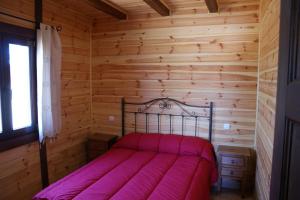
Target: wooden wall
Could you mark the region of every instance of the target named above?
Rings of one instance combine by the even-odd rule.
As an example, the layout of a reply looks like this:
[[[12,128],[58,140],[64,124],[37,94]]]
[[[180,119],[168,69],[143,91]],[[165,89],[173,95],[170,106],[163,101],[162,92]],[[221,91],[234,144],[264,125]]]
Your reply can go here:
[[[44,2],[43,12],[44,16],[44,23],[56,26],[61,24],[63,31],[59,34],[61,35],[63,56],[62,57],[62,107],[62,131],[58,136],[57,140],[47,143],[49,174],[50,181],[52,182],[66,175],[86,162],[85,146],[86,136],[90,129],[91,119],[91,102],[90,75],[90,40],[91,20],[85,17],[81,14],[61,5],[56,1],[48,0]]]
[[[62,110],[63,130],[56,140],[48,143],[49,175],[52,183],[85,163],[84,143],[87,133],[91,130],[114,134],[120,134],[120,98],[124,96],[131,101],[142,101],[160,97],[170,97],[190,103],[202,105],[211,101],[215,102],[214,131],[214,143],[247,146],[254,146],[254,133],[256,125],[256,145],[258,156],[258,162],[256,183],[259,199],[268,199],[271,168],[277,71],[279,12],[279,0],[246,0],[240,1],[220,0],[220,14],[208,14],[205,8],[196,10],[190,9],[172,8],[174,16],[161,18],[154,14],[149,15],[142,13],[136,16],[130,16],[130,20],[118,22],[109,18],[95,20],[92,28],[90,18],[72,10],[55,0],[44,0],[44,22],[53,25],[60,25],[64,28],[61,33],[63,48],[62,83]],[[33,143],[0,153],[0,199],[28,199],[41,188],[40,178],[38,144]],[[0,10],[29,19],[34,20],[33,0],[18,0],[14,1],[2,0],[0,4]],[[0,15],[0,21],[33,28],[32,24],[19,21]],[[256,123],[257,72],[259,72],[258,114]],[[231,130],[223,130],[223,123],[231,123]],[[116,116],[115,121],[107,120],[110,115]],[[259,30],[258,18],[260,18],[261,30]],[[256,66],[259,57],[259,71]],[[92,69],[89,67],[92,59]],[[261,7],[259,16],[259,2]]]
[[[40,165],[39,154],[39,147],[37,142],[35,142],[30,144],[19,147],[0,153],[0,199],[30,199],[34,193],[41,189]],[[34,1],[32,0],[21,1],[21,0],[12,1],[8,0],[0,0],[0,9],[1,11],[25,18],[27,19],[34,20]],[[0,22],[3,22],[17,25],[28,28],[34,28],[33,24],[0,15]]]
[[[277,81],[278,55],[279,44],[280,0],[261,0],[260,19],[261,26],[260,33],[259,68],[258,111],[257,115],[256,138],[257,162],[256,188],[259,199],[269,199],[272,160],[274,136],[275,116]]]
[[[56,140],[47,142],[49,173],[50,182],[52,182],[64,176],[85,163],[85,151],[84,147],[86,136],[90,129],[91,119],[90,107],[91,103],[90,78],[90,38],[91,20],[81,14],[61,5],[58,1],[44,0],[44,11],[43,15],[44,19],[44,23],[52,25],[61,25],[63,29],[61,35],[63,49],[62,62],[62,120],[63,124],[62,131]],[[38,143],[34,143],[15,148],[11,150],[0,153],[0,199],[31,199],[32,196],[41,189],[39,156]],[[4,12],[34,20],[34,0],[0,0],[0,10]],[[32,24],[13,19],[0,15],[0,21],[19,25],[27,27],[33,27]]]
[[[232,1],[228,0],[220,0],[220,14],[209,14],[206,8],[198,10],[175,8],[172,17],[160,17],[148,15],[131,16],[129,21],[115,21],[107,19],[99,19],[94,22],[92,37],[92,92],[93,96],[92,103],[93,131],[99,131],[114,134],[120,134],[120,98],[125,96],[128,101],[143,101],[160,97],[169,97],[190,103],[200,105],[208,104],[210,100],[215,103],[213,140],[217,144],[224,144],[246,146],[253,146],[255,125],[257,86],[258,31],[258,19],[259,1],[255,0]],[[223,123],[230,123],[232,127],[229,131],[223,129]],[[116,116],[116,121],[107,120],[110,115]]]

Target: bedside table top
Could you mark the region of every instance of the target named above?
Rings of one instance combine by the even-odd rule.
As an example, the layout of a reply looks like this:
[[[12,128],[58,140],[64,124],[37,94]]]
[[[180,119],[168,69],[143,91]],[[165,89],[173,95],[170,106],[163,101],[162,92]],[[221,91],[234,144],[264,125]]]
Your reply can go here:
[[[88,135],[88,139],[91,140],[96,140],[105,142],[109,142],[109,141],[117,139],[118,137],[117,135],[113,135],[100,133],[92,133]]]
[[[251,155],[251,148],[243,147],[228,146],[220,145],[218,148],[217,152],[220,154],[225,155],[233,155],[246,156],[250,157]]]

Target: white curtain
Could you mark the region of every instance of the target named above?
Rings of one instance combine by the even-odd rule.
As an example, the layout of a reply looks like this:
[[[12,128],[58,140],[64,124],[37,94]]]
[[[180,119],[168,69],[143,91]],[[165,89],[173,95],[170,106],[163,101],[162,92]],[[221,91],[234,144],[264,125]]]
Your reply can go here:
[[[38,118],[39,136],[41,143],[46,137],[50,138],[54,138],[60,132],[61,126],[61,103],[60,99],[61,95],[61,44],[60,37],[57,31],[50,26],[42,24],[41,23],[40,28],[37,32],[37,68],[38,110]]]

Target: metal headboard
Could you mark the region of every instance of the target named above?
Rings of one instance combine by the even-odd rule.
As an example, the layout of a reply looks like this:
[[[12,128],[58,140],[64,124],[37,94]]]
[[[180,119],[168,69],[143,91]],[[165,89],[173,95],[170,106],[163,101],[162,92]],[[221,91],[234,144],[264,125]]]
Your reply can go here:
[[[212,126],[213,106],[213,102],[210,102],[209,106],[202,106],[190,105],[171,98],[159,98],[149,101],[141,103],[126,102],[123,97],[121,101],[122,117],[122,136],[124,136],[126,131],[125,128],[125,118],[126,114],[132,114],[134,117],[134,129],[136,133],[137,127],[137,115],[144,115],[146,122],[146,133],[150,132],[149,131],[149,116],[156,115],[157,117],[157,129],[160,134],[160,121],[162,116],[169,116],[169,125],[170,135],[172,132],[172,119],[175,117],[181,117],[181,128],[182,126],[181,134],[184,135],[184,122],[185,118],[194,118],[195,122],[195,131],[194,135],[197,136],[198,121],[200,118],[209,119],[208,136],[210,143],[212,140]],[[164,111],[168,110],[172,110],[173,106],[176,106],[180,110],[180,114],[165,113]],[[206,109],[208,114],[204,115],[194,111],[190,111],[189,109]],[[136,106],[137,110],[129,111],[125,110],[127,106]],[[151,111],[151,108],[156,106],[161,112],[155,112]]]

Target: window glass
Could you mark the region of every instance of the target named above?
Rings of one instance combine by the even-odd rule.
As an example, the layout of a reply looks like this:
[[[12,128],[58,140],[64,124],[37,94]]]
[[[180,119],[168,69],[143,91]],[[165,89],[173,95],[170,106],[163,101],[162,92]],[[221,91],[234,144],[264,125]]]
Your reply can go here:
[[[13,44],[9,44],[9,51],[10,73],[11,83],[12,97],[11,101],[12,109],[12,119],[13,129],[15,130],[31,126],[32,125],[31,112],[30,86],[30,59],[29,61],[30,56],[29,47],[27,46]]]

